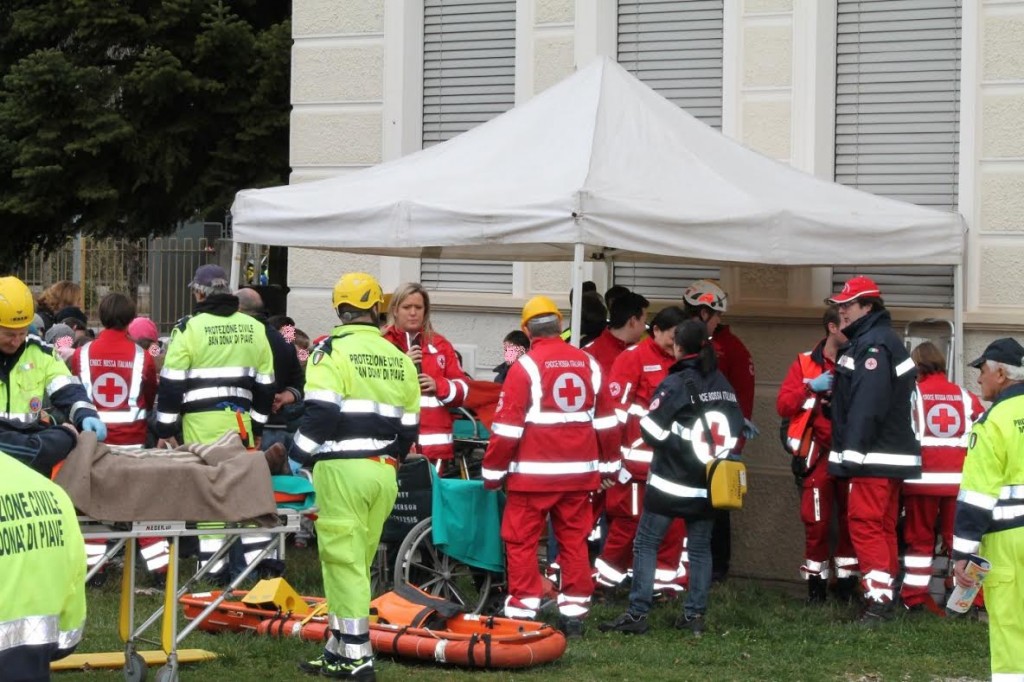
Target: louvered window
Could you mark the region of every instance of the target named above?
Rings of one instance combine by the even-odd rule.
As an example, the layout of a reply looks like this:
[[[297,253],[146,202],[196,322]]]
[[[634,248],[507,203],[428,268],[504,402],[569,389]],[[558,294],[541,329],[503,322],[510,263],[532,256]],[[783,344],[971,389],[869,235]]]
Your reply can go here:
[[[618,0],[618,60],[621,65],[659,93],[707,124],[720,130],[722,117],[723,61],[723,0],[670,0],[657,2],[648,0]]]
[[[696,280],[703,279],[720,279],[720,268],[711,266],[684,264],[636,263],[616,262],[613,267],[613,284],[624,286],[650,299],[655,299],[679,302],[686,287]]]
[[[511,263],[473,260],[433,259],[421,259],[420,281],[428,290],[475,292],[513,293],[513,269]]]
[[[961,0],[838,0],[835,180],[862,190],[942,210],[957,211],[962,7]],[[953,299],[953,269],[947,266],[930,267],[860,268],[856,272],[876,278],[888,304],[925,307],[951,307]],[[837,268],[832,276],[835,284],[839,285],[855,271]]]
[[[427,147],[446,141],[512,108],[515,102],[515,0],[424,0],[424,11],[422,147]],[[425,287],[436,290],[495,292],[511,293],[512,289],[512,264],[503,262],[424,259],[421,264],[421,281]]]

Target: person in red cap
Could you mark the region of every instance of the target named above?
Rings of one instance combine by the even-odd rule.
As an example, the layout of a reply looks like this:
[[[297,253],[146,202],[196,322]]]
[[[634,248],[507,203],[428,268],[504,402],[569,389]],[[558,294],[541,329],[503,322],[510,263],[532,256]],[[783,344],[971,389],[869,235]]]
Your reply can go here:
[[[891,328],[891,319],[877,285],[869,277],[857,276],[847,281],[841,292],[826,301],[839,307],[841,332],[848,340],[839,350],[832,396],[832,450],[829,457],[828,474],[849,479],[848,526],[861,573],[867,605],[857,622],[870,627],[893,617],[893,579],[898,569],[896,526],[901,482],[921,475],[920,443],[913,429],[911,410],[917,370],[902,341]]]

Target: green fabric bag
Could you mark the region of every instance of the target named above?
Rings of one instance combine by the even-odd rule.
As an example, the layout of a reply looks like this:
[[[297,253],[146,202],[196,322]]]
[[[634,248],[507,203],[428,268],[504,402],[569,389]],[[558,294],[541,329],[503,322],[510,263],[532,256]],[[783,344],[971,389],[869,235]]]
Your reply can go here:
[[[504,548],[500,532],[504,496],[501,492],[486,490],[481,480],[441,479],[430,468],[433,475],[432,511],[432,537],[435,547],[455,560],[477,568],[494,572],[505,572]]]

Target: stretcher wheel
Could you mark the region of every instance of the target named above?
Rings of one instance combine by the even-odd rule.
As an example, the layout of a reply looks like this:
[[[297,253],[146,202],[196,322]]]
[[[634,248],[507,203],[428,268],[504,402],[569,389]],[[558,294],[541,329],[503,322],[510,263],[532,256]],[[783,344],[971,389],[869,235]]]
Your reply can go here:
[[[471,613],[479,613],[487,603],[492,587],[492,576],[490,572],[474,568],[455,560],[438,550],[432,542],[432,519],[428,517],[412,528],[399,547],[395,563],[394,575],[396,585],[401,581],[416,586],[428,593],[462,605]]]
[[[124,678],[126,682],[143,682],[147,676],[147,666],[143,657],[138,653],[133,651],[126,656],[124,668],[123,667]]]

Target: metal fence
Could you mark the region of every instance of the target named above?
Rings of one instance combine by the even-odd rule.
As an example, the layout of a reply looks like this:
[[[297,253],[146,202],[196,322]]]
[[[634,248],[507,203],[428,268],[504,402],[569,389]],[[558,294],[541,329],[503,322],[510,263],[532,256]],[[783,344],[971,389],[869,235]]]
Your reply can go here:
[[[192,311],[192,303],[188,285],[196,268],[210,262],[221,262],[228,251],[223,240],[200,238],[174,237],[145,240],[92,239],[82,237],[74,240],[58,250],[47,252],[34,251],[29,254],[16,274],[38,294],[54,283],[63,280],[75,281],[83,287],[84,310],[94,325],[98,325],[97,304],[108,292],[122,292],[137,302],[138,314],[151,317],[163,333],[168,333],[176,320]]]

